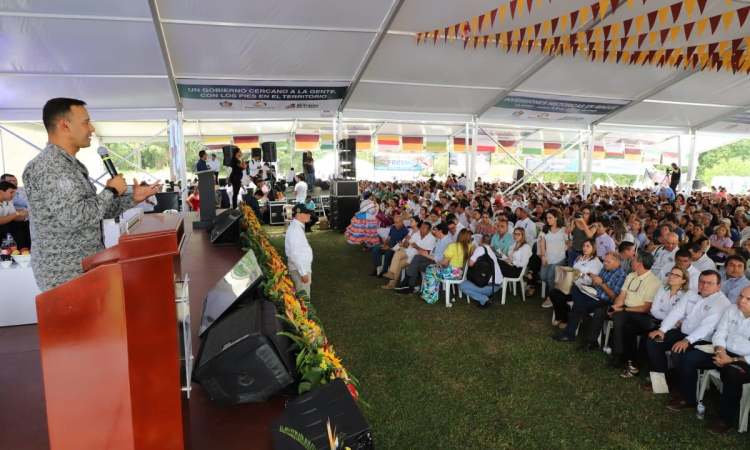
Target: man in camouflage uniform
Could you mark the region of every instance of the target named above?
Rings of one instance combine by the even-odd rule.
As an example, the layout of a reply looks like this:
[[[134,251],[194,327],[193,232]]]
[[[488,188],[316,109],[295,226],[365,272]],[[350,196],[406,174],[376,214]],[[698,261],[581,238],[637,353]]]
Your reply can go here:
[[[22,174],[28,197],[32,243],[32,268],[40,291],[47,291],[82,274],[82,260],[104,249],[100,224],[102,219],[114,218],[158,192],[158,185],[140,186],[134,181],[134,195],[124,195],[127,185],[121,174],[109,179],[104,190],[97,194],[86,167],[75,156],[80,149],[90,147],[91,135],[95,130],[91,123],[83,101],[63,98],[49,100],[44,108],[43,121],[48,133],[48,143],[44,150],[29,163]]]

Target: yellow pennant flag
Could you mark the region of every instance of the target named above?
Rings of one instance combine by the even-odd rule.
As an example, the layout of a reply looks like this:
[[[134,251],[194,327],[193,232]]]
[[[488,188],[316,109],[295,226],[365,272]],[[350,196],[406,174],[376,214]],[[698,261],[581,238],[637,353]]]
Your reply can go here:
[[[665,50],[663,49],[657,51],[652,59],[652,64],[659,61],[665,54]]]
[[[669,13],[670,8],[669,7],[665,7],[659,10],[658,11],[658,15],[661,27],[664,27],[666,22],[667,17]]]
[[[577,35],[577,42],[580,44],[586,42],[586,32],[578,32]]]
[[[685,0],[684,3],[685,8],[689,18],[693,18],[693,14],[697,0]]]
[[[537,0],[537,8],[541,8],[542,4],[541,6],[542,0]]]
[[[602,29],[597,27],[594,30],[593,36],[594,42],[598,42],[602,32]]]
[[[646,17],[645,15],[640,15],[642,16],[638,16],[635,18],[635,22],[637,33],[637,34],[641,34],[641,33]]]
[[[653,47],[656,41],[659,34],[659,32],[655,31],[656,32],[651,32],[649,35],[649,47]]]
[[[725,31],[728,31],[730,27],[732,20],[734,17],[736,11],[733,10],[722,14],[722,18],[725,26]]]
[[[491,21],[491,12],[489,12],[484,15],[483,25],[485,28],[486,29],[490,29],[492,28]]]
[[[586,8],[582,8],[579,12],[579,26],[583,26],[586,22],[589,9],[587,6]]]
[[[560,31],[564,31],[567,28],[569,16],[570,15],[566,14],[560,17],[559,25],[559,29]]]
[[[614,53],[615,52],[619,50],[620,42],[621,40],[618,38],[614,39],[613,38],[611,45],[611,49]]]
[[[512,41],[515,42],[519,40],[520,38],[520,31],[519,29],[515,29],[512,33]]]
[[[627,6],[628,10],[631,10],[633,5],[634,0],[627,0]]]
[[[718,48],[718,52],[719,54],[723,54],[727,49],[730,43],[729,41],[723,41],[719,43]]]
[[[629,63],[631,56],[631,52],[626,51],[624,52],[623,52],[621,61],[622,61],[625,63]]]
[[[727,6],[731,6],[732,2],[732,0],[725,0],[727,5]]]
[[[532,38],[534,30],[534,28],[533,26],[529,26],[526,28],[526,32],[525,37],[528,39]]]
[[[630,37],[629,37],[626,45],[626,49],[631,49],[634,45],[637,39],[637,37],[636,36],[632,36]]]
[[[498,14],[500,18],[501,23],[504,24],[505,17],[506,11],[506,5],[501,5],[498,10]]]
[[[542,37],[546,37],[549,33],[551,25],[551,21],[544,21],[542,25]]]
[[[618,38],[619,34],[619,28],[621,24],[620,22],[616,22],[612,24],[611,28],[610,39]]]
[[[636,62],[638,65],[643,64],[648,54],[648,52],[644,52],[646,51],[642,52]]]
[[[698,37],[700,37],[703,33],[709,21],[710,20],[706,18],[706,19],[699,20],[697,23],[697,29]]]
[[[474,36],[476,36],[478,32],[478,26],[479,16],[475,17],[471,20],[471,30]]]
[[[610,53],[609,61],[611,64],[614,60],[617,52],[615,50],[611,50]]]
[[[519,1],[517,2],[516,17],[519,18],[523,16],[524,9],[523,5],[524,3],[523,1]]]
[[[677,26],[670,28],[670,42],[673,43],[675,42],[677,38],[681,28],[680,26]]]
[[[599,2],[600,10],[600,16],[601,20],[604,20],[610,1],[608,0],[602,0]]]

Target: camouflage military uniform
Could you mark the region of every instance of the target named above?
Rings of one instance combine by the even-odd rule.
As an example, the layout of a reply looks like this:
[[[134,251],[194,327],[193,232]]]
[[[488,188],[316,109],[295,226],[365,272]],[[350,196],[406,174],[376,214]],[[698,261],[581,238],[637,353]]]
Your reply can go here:
[[[82,260],[87,257],[104,249],[100,221],[106,218],[113,218],[136,206],[131,195],[115,198],[111,191],[105,190],[98,194],[84,165],[57,145],[48,144],[46,148],[27,165],[23,174],[23,180],[28,196],[32,243],[32,268],[39,287],[42,291],[47,291],[82,274]]]

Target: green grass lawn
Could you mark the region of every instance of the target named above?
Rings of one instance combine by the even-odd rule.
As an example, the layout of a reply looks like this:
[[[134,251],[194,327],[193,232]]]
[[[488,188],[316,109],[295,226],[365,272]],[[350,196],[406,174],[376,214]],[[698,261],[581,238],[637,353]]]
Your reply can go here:
[[[551,311],[540,308],[539,295],[524,303],[510,296],[504,307],[497,302],[485,311],[458,299],[450,310],[440,303],[428,305],[417,296],[401,296],[378,287],[386,282],[371,276],[371,254],[346,243],[341,233],[317,232],[309,238],[314,252],[312,298],[331,342],[347,368],[361,381],[360,395],[371,406],[363,410],[374,431],[378,450],[457,449],[710,449],[748,448],[750,438],[735,431],[719,438],[704,430],[715,419],[719,401],[714,389],[707,394],[706,422],[697,421],[694,411],[671,412],[664,407],[668,399],[639,389],[644,377],[621,381],[616,371],[606,367],[607,355],[600,351],[578,354],[571,345],[552,341]],[[283,252],[283,238],[272,238],[272,242]]]

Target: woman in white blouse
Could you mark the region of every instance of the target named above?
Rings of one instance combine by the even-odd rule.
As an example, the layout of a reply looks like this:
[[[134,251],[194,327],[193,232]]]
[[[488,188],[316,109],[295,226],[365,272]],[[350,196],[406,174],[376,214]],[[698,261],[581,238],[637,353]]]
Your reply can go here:
[[[587,238],[583,241],[582,248],[582,254],[576,258],[573,267],[575,269],[576,283],[587,285],[592,285],[591,275],[598,275],[604,266],[597,256],[596,241],[592,238]],[[570,309],[568,302],[573,300],[570,294],[566,294],[557,289],[553,289],[550,293],[548,298],[555,309],[555,320],[552,325],[558,326],[563,329],[567,326],[568,316]]]
[[[526,241],[524,228],[519,227],[514,229],[513,234],[513,238],[515,243],[510,246],[508,250],[508,254],[499,262],[500,269],[504,277],[509,278],[518,278],[525,267],[527,266],[532,253],[531,247]]]
[[[545,219],[546,223],[540,236],[539,249],[539,256],[541,259],[540,279],[546,283],[548,291],[554,288],[555,270],[556,267],[565,263],[568,235],[565,231],[564,219],[559,210],[552,208],[545,215]],[[545,300],[542,306],[546,308],[552,307],[551,301]],[[527,292],[527,296],[533,295],[533,288],[531,293]]]
[[[627,360],[627,368],[620,374],[620,378],[629,379],[639,374],[639,362],[642,353],[645,353],[645,347],[646,337],[649,332],[658,328],[674,306],[680,301],[689,290],[690,286],[690,279],[688,271],[676,266],[670,270],[667,282],[655,295],[649,314],[622,312],[613,315],[615,332],[623,332],[623,340],[615,339],[614,360]],[[637,348],[637,338],[641,334],[641,355]],[[620,349],[618,342],[622,342],[624,346]]]

